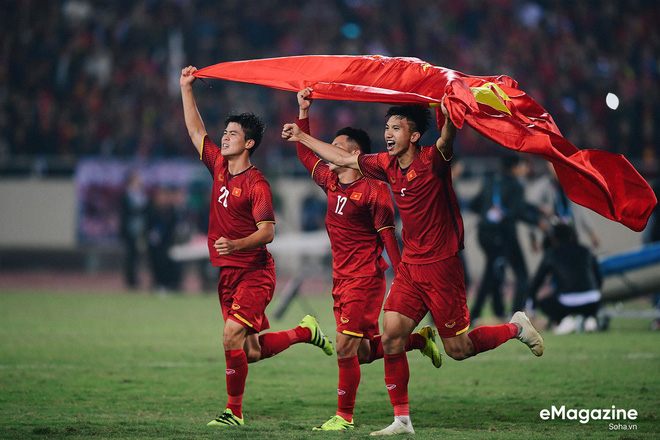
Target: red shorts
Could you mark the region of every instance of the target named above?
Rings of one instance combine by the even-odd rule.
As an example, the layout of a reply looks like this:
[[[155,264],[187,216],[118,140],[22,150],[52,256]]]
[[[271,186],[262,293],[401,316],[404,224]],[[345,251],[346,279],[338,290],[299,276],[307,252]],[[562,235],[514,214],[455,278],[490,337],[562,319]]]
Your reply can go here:
[[[333,289],[334,311],[338,332],[353,336],[371,339],[379,333],[379,326],[378,322],[386,290],[386,283],[384,273],[378,276],[349,279],[333,279]]]
[[[272,299],[276,282],[275,269],[253,269],[233,267],[221,267],[218,285],[218,293],[224,321],[230,317],[248,328],[249,332],[256,333],[270,328],[269,322],[265,314],[265,309]]]
[[[468,330],[469,326],[469,312],[467,306],[463,266],[458,254],[440,261],[429,264],[420,265],[401,263],[395,277],[384,307],[384,311],[394,311],[404,315],[419,323],[430,310],[439,335],[444,338],[454,337]]]

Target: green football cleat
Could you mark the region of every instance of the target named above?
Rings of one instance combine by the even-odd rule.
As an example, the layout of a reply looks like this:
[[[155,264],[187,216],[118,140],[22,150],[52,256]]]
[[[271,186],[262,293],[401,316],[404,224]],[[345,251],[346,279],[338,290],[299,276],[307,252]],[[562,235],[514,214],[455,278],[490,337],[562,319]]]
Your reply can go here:
[[[220,416],[208,423],[207,426],[216,426],[220,427],[233,426],[244,426],[244,418],[240,418],[234,415],[231,409],[227,408]]]
[[[336,415],[321,425],[312,429],[314,431],[337,431],[350,430],[354,429],[354,422],[349,422],[339,415]]]
[[[330,341],[323,333],[318,323],[314,317],[310,315],[306,315],[302,320],[299,327],[307,328],[311,330],[311,339],[310,343],[320,348],[324,351],[326,355],[331,356],[334,351],[332,345]]]
[[[424,348],[420,350],[423,355],[430,358],[433,364],[436,368],[440,368],[442,365],[442,356],[440,352],[437,347],[435,340],[435,332],[431,326],[424,326],[418,333],[425,338],[426,344]]]

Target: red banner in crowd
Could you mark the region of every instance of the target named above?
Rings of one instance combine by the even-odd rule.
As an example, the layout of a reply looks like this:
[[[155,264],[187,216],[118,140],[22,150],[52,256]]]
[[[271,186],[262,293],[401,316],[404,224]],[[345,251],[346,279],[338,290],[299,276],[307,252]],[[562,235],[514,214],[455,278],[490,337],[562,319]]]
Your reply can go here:
[[[436,66],[415,58],[397,58],[378,56],[302,56],[239,61],[216,64],[196,71],[193,75],[200,78],[215,78],[256,84],[296,92],[306,87],[312,87],[314,99],[378,102],[396,104],[423,104],[436,108],[439,128],[445,121],[438,107],[443,101],[455,125],[459,128],[467,124],[486,137],[507,148],[540,156],[553,163],[561,184],[570,199],[610,219],[621,223],[635,231],[643,230],[657,201],[649,185],[622,155],[591,149],[581,150],[563,138],[551,115],[527,94],[517,88],[517,82],[506,76],[478,77]]]

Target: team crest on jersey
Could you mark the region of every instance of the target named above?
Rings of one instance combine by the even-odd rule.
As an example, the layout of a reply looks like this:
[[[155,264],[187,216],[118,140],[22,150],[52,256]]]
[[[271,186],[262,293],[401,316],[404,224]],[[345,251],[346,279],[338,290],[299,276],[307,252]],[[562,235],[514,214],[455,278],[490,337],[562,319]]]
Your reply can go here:
[[[233,303],[232,305],[232,309],[234,310],[238,310],[240,309],[240,305],[236,303]]]
[[[353,192],[350,197],[351,200],[354,200],[359,201],[361,198],[363,193]]]
[[[408,183],[417,177],[417,175],[415,171],[416,170],[412,170],[408,172],[406,176]]]
[[[456,324],[456,321],[452,321],[454,322],[446,323],[445,322],[445,327],[449,328],[449,329],[453,328]]]
[[[224,181],[224,179],[223,175],[219,174],[218,177],[218,181],[222,181],[220,182]]]
[[[240,197],[242,192],[242,189],[237,187],[232,190],[232,196]]]
[[[329,185],[330,190],[334,192],[336,189],[337,188],[336,185],[332,184]]]

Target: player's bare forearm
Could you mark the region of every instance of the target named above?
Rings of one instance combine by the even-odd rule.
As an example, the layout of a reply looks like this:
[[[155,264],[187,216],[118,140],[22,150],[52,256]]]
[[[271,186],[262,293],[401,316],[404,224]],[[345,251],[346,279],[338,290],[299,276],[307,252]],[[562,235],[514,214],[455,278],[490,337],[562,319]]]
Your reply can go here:
[[[274,224],[269,222],[263,222],[258,225],[258,230],[246,237],[238,239],[230,240],[222,237],[215,241],[214,247],[219,255],[230,255],[237,251],[248,250],[260,248],[272,242],[274,235]]]
[[[283,129],[282,136],[285,140],[298,142],[304,145],[310,149],[315,153],[326,160],[339,166],[352,168],[358,170],[357,160],[357,156],[349,153],[336,146],[326,143],[315,138],[308,134],[304,133],[298,128],[296,124],[286,124]]]
[[[201,153],[203,139],[206,134],[205,126],[197,108],[192,88],[192,84],[194,81],[192,74],[197,68],[190,66],[183,69],[180,82],[183,106],[185,123],[190,137],[197,150]]]
[[[443,104],[442,108],[445,119],[445,123],[442,128],[440,137],[436,142],[436,147],[441,153],[445,160],[450,161],[454,153],[453,146],[457,131],[456,127],[449,116],[448,112]]]

